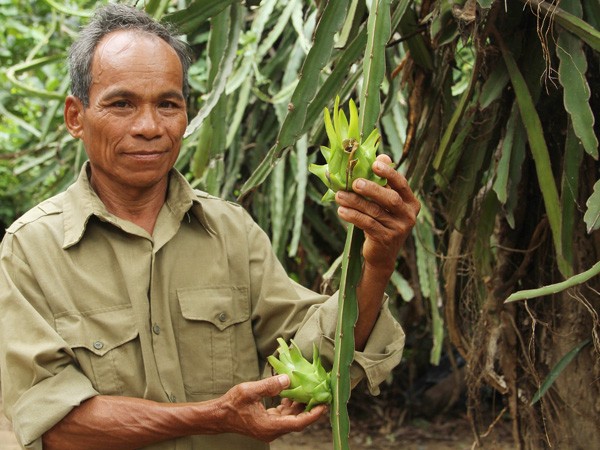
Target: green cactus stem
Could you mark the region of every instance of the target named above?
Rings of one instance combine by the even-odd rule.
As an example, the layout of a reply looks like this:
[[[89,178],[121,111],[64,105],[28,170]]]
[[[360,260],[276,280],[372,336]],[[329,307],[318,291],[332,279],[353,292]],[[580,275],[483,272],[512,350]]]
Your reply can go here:
[[[353,362],[355,346],[354,329],[358,316],[358,303],[356,289],[361,276],[362,267],[361,252],[364,236],[362,230],[355,228],[353,224],[348,224],[346,241],[342,258],[342,267],[338,303],[338,312],[334,348],[334,359],[331,378],[331,383],[333,398],[330,414],[334,446],[334,450],[345,450],[349,449],[350,422],[347,407],[351,394],[350,366]]]

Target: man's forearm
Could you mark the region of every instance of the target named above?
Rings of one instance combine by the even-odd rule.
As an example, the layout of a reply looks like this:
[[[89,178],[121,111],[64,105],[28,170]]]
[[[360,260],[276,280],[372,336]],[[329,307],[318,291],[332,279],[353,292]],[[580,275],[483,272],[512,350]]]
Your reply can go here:
[[[355,348],[358,352],[364,350],[366,343],[377,320],[381,309],[382,301],[390,276],[382,271],[374,269],[367,265],[364,265],[361,279],[357,287],[357,293],[359,314],[354,333],[355,341]]]
[[[171,404],[127,397],[97,396],[86,401],[74,409],[43,436],[44,450],[80,450],[84,448],[88,450],[104,450],[108,448],[116,450],[134,449],[162,441],[195,434],[214,434],[222,432],[223,414],[216,401],[209,401],[198,403]]]
[[[93,397],[74,409],[57,424],[43,435],[44,450],[122,450],[137,449],[154,443],[186,436],[226,433],[236,433],[265,442],[270,442],[286,433],[300,431],[320,418],[327,410],[320,404],[306,413],[302,404],[282,404],[273,408],[266,409],[263,402],[264,398],[277,396],[290,385],[289,376],[279,375],[257,381],[245,382],[234,386],[219,398],[202,402],[173,404],[126,397],[100,396]]]

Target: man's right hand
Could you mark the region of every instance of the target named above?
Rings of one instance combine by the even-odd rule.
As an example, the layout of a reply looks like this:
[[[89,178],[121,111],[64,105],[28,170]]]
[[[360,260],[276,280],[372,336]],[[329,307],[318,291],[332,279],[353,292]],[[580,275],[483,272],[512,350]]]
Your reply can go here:
[[[154,443],[186,436],[207,434],[236,433],[251,437],[268,443],[289,432],[301,431],[325,414],[326,407],[322,405],[316,406],[309,412],[303,412],[305,406],[284,399],[278,407],[266,409],[263,402],[264,397],[275,397],[289,385],[289,378],[285,374],[258,381],[242,383],[232,388],[221,397],[203,402],[183,403],[162,403],[138,398],[98,395],[83,402],[43,435],[44,450],[104,450],[108,448],[115,450],[127,450],[139,448]]]
[[[289,379],[287,375],[279,375],[258,381],[242,383],[232,388],[221,398],[225,416],[224,420],[231,426],[231,432],[242,434],[266,442],[270,442],[287,433],[300,431],[316,421],[326,413],[327,409],[325,405],[319,405],[312,408],[310,412],[304,412],[305,405],[284,398],[279,406],[267,409],[262,402],[264,397],[274,397],[289,386]]]

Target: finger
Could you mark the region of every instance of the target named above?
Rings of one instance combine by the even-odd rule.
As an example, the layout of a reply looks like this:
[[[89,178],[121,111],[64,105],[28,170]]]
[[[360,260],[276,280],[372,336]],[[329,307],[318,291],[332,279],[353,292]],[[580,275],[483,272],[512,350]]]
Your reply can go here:
[[[396,218],[406,215],[406,205],[400,194],[393,189],[382,187],[374,182],[362,179],[359,179],[354,182],[353,187],[355,194],[342,192],[338,202],[341,206],[346,206],[356,210],[384,224],[388,224]]]
[[[387,179],[389,187],[399,193],[404,202],[410,205],[416,205],[418,202],[404,175],[385,162],[390,158],[379,158],[374,163],[372,167],[374,173],[379,176]]]
[[[282,398],[281,401],[281,405],[288,407],[291,407],[294,403],[298,403],[296,402],[295,402],[289,398]]]
[[[261,397],[273,397],[278,395],[283,390],[289,386],[290,383],[289,376],[282,374],[254,382],[243,383],[239,386],[244,386],[257,396]]]
[[[327,412],[327,409],[325,405],[321,404],[314,407],[309,411],[305,411],[304,408],[300,413],[295,415],[295,418],[298,422],[303,427],[315,422]]]
[[[338,210],[340,217],[348,222],[358,225],[364,230],[368,223],[373,223],[369,228],[378,224],[388,227],[394,222],[394,215],[398,215],[402,213],[396,210],[402,205],[392,206],[391,201],[381,201],[382,195],[377,193],[378,199],[370,200],[362,196],[347,192],[338,192],[336,199],[340,207]],[[397,201],[402,202],[398,194],[391,190],[377,186],[378,190],[384,193],[383,195],[393,194],[397,197]]]
[[[392,160],[387,154],[380,154],[376,156],[376,161],[379,161],[386,165],[388,165],[392,164],[393,161]]]
[[[274,409],[268,409],[269,414],[276,415],[297,415],[303,413],[306,405],[301,404],[297,402],[285,402],[281,401],[283,402]]]
[[[322,416],[326,415],[329,410],[329,409],[328,405],[324,404],[322,404],[315,406],[311,411],[312,413],[317,414],[320,416]]]

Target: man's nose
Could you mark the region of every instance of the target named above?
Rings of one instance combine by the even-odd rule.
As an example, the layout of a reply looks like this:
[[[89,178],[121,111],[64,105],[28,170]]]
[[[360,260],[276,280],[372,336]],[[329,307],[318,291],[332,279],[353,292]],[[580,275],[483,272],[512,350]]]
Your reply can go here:
[[[141,136],[147,139],[151,139],[161,135],[163,128],[161,119],[156,109],[149,106],[143,106],[138,112],[134,120],[132,130],[133,134]]]

